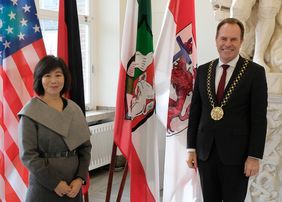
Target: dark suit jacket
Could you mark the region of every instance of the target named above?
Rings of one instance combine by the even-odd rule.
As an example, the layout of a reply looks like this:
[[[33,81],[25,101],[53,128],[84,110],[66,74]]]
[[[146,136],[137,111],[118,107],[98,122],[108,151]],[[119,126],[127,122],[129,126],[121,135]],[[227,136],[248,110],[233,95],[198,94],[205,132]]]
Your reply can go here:
[[[227,165],[236,165],[244,163],[247,157],[250,156],[258,158],[262,158],[264,150],[267,122],[266,118],[267,106],[267,85],[264,67],[250,61],[244,74],[235,89],[225,107],[223,107],[224,115],[222,119],[217,121],[213,120],[210,115],[212,107],[208,98],[207,89],[207,76],[208,68],[210,63],[206,63],[198,68],[193,94],[190,111],[187,139],[187,148],[195,148],[199,159],[204,160],[208,159],[213,143],[215,143],[219,156],[222,162]],[[241,67],[245,59],[240,56],[230,80],[226,87],[225,92],[237,76]],[[213,99],[216,103],[215,86],[215,70],[218,63],[218,58],[214,63],[212,69],[211,84],[211,88]]]

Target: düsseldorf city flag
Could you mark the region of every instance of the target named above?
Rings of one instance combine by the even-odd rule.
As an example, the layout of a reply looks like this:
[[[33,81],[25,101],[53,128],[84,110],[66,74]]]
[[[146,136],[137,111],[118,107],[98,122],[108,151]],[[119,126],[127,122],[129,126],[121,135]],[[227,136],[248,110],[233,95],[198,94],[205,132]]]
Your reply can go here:
[[[201,192],[197,172],[193,169],[188,168],[186,161],[187,157],[186,144],[189,110],[196,73],[197,62],[196,51],[194,0],[170,0],[166,13],[160,37],[158,43],[155,55],[155,65],[156,69],[155,73],[156,107],[157,121],[162,125],[157,127],[166,136],[165,153],[164,181],[163,192],[163,202],[201,201]]]
[[[121,53],[121,62],[118,87],[114,133],[114,141],[124,155],[128,162],[130,173],[130,195],[131,201],[138,202],[144,202],[159,201],[158,155],[157,138],[154,134],[155,116],[155,94],[153,82],[154,78],[153,47],[153,42],[151,22],[151,4],[150,0],[128,0],[127,3],[123,33]]]

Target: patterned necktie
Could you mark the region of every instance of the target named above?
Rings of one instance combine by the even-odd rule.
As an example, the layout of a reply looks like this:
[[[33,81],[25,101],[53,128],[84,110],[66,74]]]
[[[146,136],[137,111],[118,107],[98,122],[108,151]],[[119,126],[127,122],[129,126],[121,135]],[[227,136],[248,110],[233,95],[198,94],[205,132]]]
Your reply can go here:
[[[217,91],[217,99],[218,103],[221,103],[222,99],[223,99],[225,84],[227,69],[230,66],[226,64],[224,64],[220,66],[223,68],[222,76],[221,76]]]

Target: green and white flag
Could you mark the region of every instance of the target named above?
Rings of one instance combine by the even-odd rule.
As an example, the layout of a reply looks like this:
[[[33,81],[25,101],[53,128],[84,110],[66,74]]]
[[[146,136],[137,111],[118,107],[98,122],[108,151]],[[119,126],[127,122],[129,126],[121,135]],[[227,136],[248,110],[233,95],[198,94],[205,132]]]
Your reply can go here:
[[[155,106],[154,77],[153,50],[153,41],[151,19],[151,0],[128,0],[127,4],[124,28],[123,32],[121,56],[121,62],[117,97],[114,136],[115,143],[124,155],[128,162],[130,173],[130,195],[131,201],[137,202],[145,201],[143,202],[159,201],[159,184],[158,157],[157,136],[154,135],[155,117]]]

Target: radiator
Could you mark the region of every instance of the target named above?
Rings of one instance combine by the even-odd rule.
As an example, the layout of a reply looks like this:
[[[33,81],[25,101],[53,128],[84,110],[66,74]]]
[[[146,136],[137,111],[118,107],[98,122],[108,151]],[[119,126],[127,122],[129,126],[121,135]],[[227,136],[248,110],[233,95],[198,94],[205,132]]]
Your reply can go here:
[[[91,155],[91,159],[89,169],[90,170],[109,164],[111,160],[111,156],[113,143],[113,121],[109,122],[108,122],[95,125],[89,127],[91,134],[90,141],[91,139],[92,146]]]

